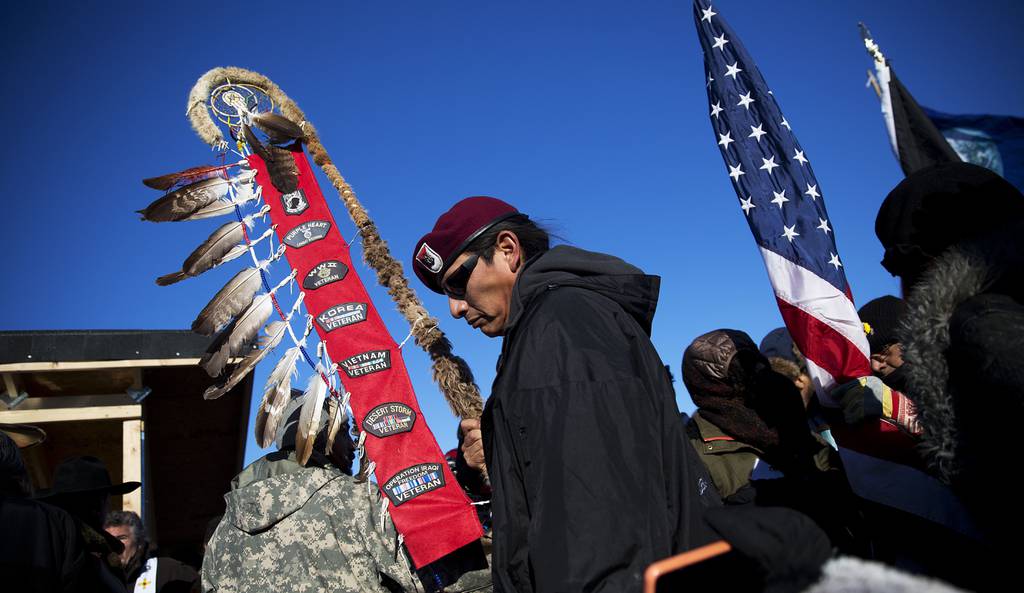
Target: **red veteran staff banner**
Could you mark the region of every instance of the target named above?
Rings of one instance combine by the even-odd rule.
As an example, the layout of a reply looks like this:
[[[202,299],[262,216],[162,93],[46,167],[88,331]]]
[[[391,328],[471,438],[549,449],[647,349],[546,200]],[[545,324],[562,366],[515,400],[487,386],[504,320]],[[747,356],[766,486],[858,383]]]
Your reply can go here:
[[[365,448],[376,465],[375,473],[378,485],[390,501],[390,513],[397,530],[401,534],[417,569],[475,540],[483,533],[473,508],[450,471],[434,436],[424,421],[398,346],[389,334],[353,266],[348,245],[342,238],[302,149],[298,145],[291,150],[299,172],[297,191],[282,195],[270,181],[264,161],[254,154],[248,160],[257,173],[256,182],[260,183],[278,239],[288,247],[285,254],[305,295],[304,303],[333,361],[337,363],[344,388],[351,393],[350,404],[360,431],[367,432]]]

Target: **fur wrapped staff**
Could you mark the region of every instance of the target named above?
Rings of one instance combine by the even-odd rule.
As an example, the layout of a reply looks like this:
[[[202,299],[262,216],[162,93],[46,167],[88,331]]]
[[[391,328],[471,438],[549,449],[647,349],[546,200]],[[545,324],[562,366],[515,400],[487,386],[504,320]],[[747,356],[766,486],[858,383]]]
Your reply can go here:
[[[254,118],[253,124],[267,135],[271,142],[287,141],[295,137],[296,129],[302,132],[310,154],[338,192],[362,239],[364,260],[376,273],[378,282],[386,288],[410,326],[413,338],[432,358],[434,377],[453,412],[462,418],[476,418],[482,414],[483,402],[470,370],[464,360],[453,354],[450,342],[440,329],[436,318],[430,317],[403,272],[401,264],[393,258],[387,245],[380,236],[376,226],[326,151],[314,127],[294,102],[272,81],[259,73],[235,67],[223,67],[210,70],[200,78],[190,92],[186,113],[198,135],[213,147],[222,147],[227,144],[220,128],[212,119],[206,105],[214,89],[223,84],[248,84],[261,88],[279,107],[284,117]],[[300,125],[291,128],[288,123]]]

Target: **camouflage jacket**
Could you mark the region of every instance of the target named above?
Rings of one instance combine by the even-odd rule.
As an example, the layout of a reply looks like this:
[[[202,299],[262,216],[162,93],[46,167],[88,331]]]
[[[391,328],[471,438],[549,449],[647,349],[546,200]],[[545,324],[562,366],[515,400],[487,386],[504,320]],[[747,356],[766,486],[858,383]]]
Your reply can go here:
[[[360,593],[364,592],[421,591],[403,553],[398,550],[395,530],[389,523],[384,533],[380,532],[378,495],[331,466],[302,468],[294,460],[294,454],[275,453],[254,462],[233,479],[231,491],[225,495],[226,512],[208,545],[202,568],[202,585],[205,592],[247,592],[286,591],[298,593],[326,591]]]

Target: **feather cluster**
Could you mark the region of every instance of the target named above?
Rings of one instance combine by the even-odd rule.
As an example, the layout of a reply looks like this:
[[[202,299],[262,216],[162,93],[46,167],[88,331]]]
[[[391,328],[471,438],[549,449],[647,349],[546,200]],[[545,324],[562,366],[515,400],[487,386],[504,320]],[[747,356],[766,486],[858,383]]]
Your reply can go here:
[[[260,348],[247,355],[223,384],[211,386],[204,393],[204,399],[217,399],[229,391],[236,385],[261,361],[280,343],[286,331],[288,325],[287,321],[275,321],[267,326],[265,336],[260,339]]]
[[[265,293],[256,297],[218,336],[200,361],[200,365],[204,368],[211,377],[217,377],[221,375],[226,364],[231,358],[240,354],[255,338],[259,331],[267,321],[273,311],[272,293]]]

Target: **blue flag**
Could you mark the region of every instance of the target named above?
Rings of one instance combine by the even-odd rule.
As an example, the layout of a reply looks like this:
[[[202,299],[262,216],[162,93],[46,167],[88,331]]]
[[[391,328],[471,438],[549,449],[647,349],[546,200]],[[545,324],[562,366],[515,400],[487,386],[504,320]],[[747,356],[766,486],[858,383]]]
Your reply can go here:
[[[980,115],[953,115],[923,108],[926,115],[936,126],[963,161],[986,167],[1002,176],[1019,189],[1024,190],[1024,119],[1010,116]]]

